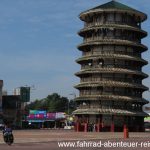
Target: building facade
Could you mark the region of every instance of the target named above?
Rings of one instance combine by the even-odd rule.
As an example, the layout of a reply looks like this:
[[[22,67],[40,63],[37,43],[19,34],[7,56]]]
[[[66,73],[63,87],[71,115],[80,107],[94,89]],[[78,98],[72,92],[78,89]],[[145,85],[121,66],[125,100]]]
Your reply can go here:
[[[16,126],[22,126],[20,125],[21,123],[21,101],[19,96],[11,95],[6,95],[2,96],[2,106],[3,116],[3,120],[4,124],[8,124],[8,123],[12,124]]]
[[[81,70],[75,74],[80,78],[80,83],[74,87],[79,90],[79,97],[76,98],[77,108],[74,112],[76,119],[76,131],[86,131],[91,130],[102,131],[121,131],[125,128],[128,127],[130,131],[144,131],[144,117],[148,115],[142,110],[142,106],[149,102],[142,97],[144,91],[149,89],[142,84],[142,80],[149,76],[142,72],[142,67],[148,63],[142,57],[142,53],[147,50],[147,47],[141,43],[141,39],[147,36],[147,32],[141,29],[141,23],[147,19],[147,15],[137,10],[115,1],[111,1],[107,3],[81,13],[79,17],[84,23],[84,28],[80,30],[78,34],[83,38],[83,43],[78,46],[78,48],[82,53],[82,57],[75,61],[81,65]]]

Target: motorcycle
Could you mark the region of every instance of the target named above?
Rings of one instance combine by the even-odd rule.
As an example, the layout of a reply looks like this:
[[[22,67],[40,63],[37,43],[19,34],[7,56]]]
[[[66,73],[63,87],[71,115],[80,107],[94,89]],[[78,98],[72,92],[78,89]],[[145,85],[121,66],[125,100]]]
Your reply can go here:
[[[11,145],[14,141],[14,137],[12,133],[13,132],[4,132],[3,135],[4,142],[8,144],[9,145]]]

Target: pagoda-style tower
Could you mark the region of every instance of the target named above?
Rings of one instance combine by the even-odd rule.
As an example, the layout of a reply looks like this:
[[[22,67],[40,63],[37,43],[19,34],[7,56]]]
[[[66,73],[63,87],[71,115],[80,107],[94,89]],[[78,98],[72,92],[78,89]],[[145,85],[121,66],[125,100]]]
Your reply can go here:
[[[78,34],[83,38],[83,43],[78,46],[78,48],[82,53],[82,57],[76,60],[81,66],[81,70],[75,74],[80,78],[80,84],[75,86],[79,91],[79,97],[76,98],[77,106],[77,110],[73,111],[76,117],[76,131],[87,131],[91,130],[102,131],[122,131],[124,127],[128,127],[130,131],[144,131],[144,118],[147,114],[143,112],[142,107],[145,104],[149,102],[141,97],[144,91],[149,89],[142,84],[142,80],[149,76],[142,72],[142,67],[148,63],[148,62],[142,59],[142,52],[146,51],[148,48],[141,43],[141,39],[147,36],[147,33],[141,29],[141,23],[147,19],[146,14],[115,1],[112,1],[81,13],[79,17],[84,23],[84,28],[80,30]]]

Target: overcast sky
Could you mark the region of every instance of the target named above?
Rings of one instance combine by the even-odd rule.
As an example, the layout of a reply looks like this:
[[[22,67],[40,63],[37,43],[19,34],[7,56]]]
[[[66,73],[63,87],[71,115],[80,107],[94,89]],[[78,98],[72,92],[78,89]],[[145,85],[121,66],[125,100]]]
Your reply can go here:
[[[57,91],[61,96],[73,97],[69,94],[74,93],[79,93],[72,87],[78,83],[79,83],[79,79],[73,74],[80,70],[80,66],[74,60],[81,56],[81,53],[77,50],[76,46],[82,42],[82,39],[76,34],[83,26],[83,22],[79,20],[78,16],[80,12],[102,4],[108,2],[108,0],[0,0],[0,69],[1,67],[0,75],[0,79],[4,80],[4,89],[8,91],[9,94],[12,94],[13,89],[18,87],[27,85],[30,86],[34,85],[36,89],[31,92],[31,99],[33,100],[37,98],[43,98],[52,93]],[[150,0],[118,0],[121,2],[150,15]],[[143,23],[142,28],[148,32],[150,32],[150,19],[149,19]],[[149,47],[150,35],[141,41]],[[144,59],[149,61],[150,57],[150,52],[148,51],[143,54]],[[143,70],[145,73],[150,74],[150,65],[147,65]],[[150,80],[148,77],[143,83],[149,87],[150,87]],[[149,98],[150,94],[149,92],[145,92],[145,98]]]

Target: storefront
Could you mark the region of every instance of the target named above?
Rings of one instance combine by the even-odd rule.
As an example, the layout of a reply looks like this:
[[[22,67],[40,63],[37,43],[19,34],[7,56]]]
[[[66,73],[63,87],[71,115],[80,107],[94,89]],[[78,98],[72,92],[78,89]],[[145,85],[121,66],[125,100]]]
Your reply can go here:
[[[34,110],[30,110],[29,117],[28,115],[26,120],[23,120],[23,128],[34,128],[38,129],[43,128],[63,128],[65,125],[66,116],[65,113],[61,112],[52,113],[48,112],[48,114],[46,111],[42,110],[43,111]]]

